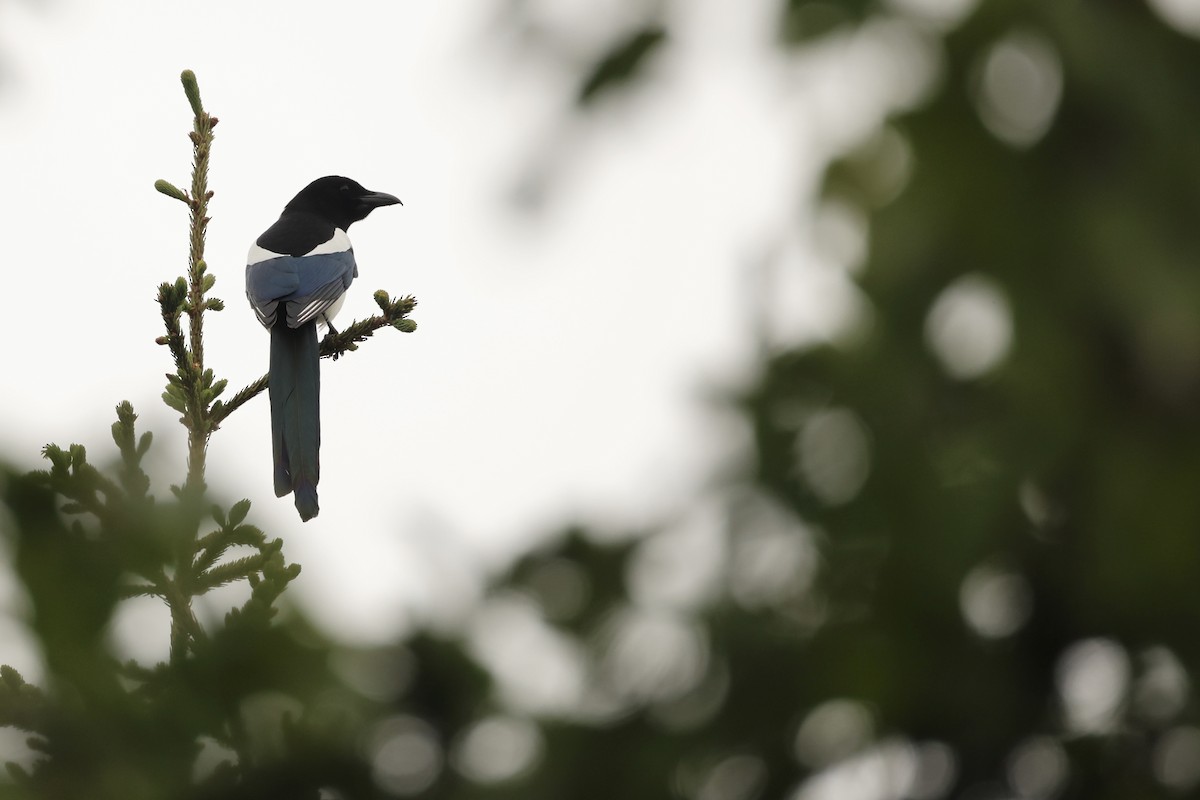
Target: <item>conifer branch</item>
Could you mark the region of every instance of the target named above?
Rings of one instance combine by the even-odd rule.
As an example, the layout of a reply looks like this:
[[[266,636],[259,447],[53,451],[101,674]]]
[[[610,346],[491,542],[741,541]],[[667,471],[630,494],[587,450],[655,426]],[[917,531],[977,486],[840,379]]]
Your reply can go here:
[[[180,78],[194,118],[189,137],[194,151],[189,193],[164,180],[156,181],[155,188],[162,194],[185,203],[190,211],[188,269],[187,278],[160,285],[158,299],[166,333],[156,341],[170,349],[177,371],[166,374],[167,386],[162,398],[167,405],[181,413],[181,421],[188,430],[187,478],[175,492],[184,505],[185,516],[195,520],[175,542],[177,571],[172,579],[164,573],[151,578],[156,592],[166,601],[172,612],[172,659],[181,658],[189,643],[201,641],[205,635],[191,609],[191,573],[200,521],[199,504],[205,490],[205,468],[206,448],[214,426],[210,417],[211,406],[225,386],[204,363],[203,327],[204,311],[223,309],[221,300],[205,296],[215,283],[215,277],[208,274],[204,257],[209,201],[214,193],[208,189],[208,167],[217,119],[204,110],[194,72],[185,69]],[[183,314],[188,316],[188,332],[185,338],[182,325]]]
[[[191,606],[192,595],[184,575],[177,575],[175,580],[169,578],[160,570],[155,577],[155,593],[166,602],[171,612],[172,620],[170,655],[172,663],[182,660],[188,651],[208,639]]]
[[[163,399],[188,430],[187,474],[165,502],[151,493],[151,477],[142,465],[154,439],[136,430],[137,416],[128,401],[118,404],[111,434],[120,459],[108,470],[91,465],[84,446],[47,444],[42,453],[50,465],[24,482],[43,494],[22,498],[34,522],[13,530],[18,539],[16,569],[34,595],[54,600],[39,606],[34,617],[49,648],[47,662],[55,673],[49,692],[30,686],[12,667],[0,666],[0,727],[16,727],[39,735],[29,745],[40,753],[31,771],[8,763],[9,774],[33,796],[60,796],[62,766],[96,729],[82,713],[103,715],[123,707],[121,721],[154,726],[160,718],[193,713],[177,710],[179,697],[203,691],[208,670],[224,671],[266,633],[277,634],[275,602],[301,569],[283,558],[281,539],[270,539],[247,519],[251,503],[244,499],[225,509],[206,500],[205,449],[217,422],[229,413],[218,399],[227,385],[205,365],[203,338],[204,311],[223,309],[221,300],[207,296],[215,282],[203,261],[209,202],[208,170],[215,119],[204,110],[194,75],[188,70],[180,77],[194,116],[191,132],[193,167],[187,192],[164,180],[155,181],[155,190],[190,209],[187,274],[157,287],[164,334],[157,339],[171,354],[174,369],[167,373]],[[236,762],[225,766],[228,786],[215,773],[201,782],[222,791],[199,792],[205,796],[224,796],[256,773],[253,745],[235,704],[205,713],[197,728],[154,728],[153,737],[169,737],[174,769],[161,796],[194,796],[185,790],[198,785],[191,762],[202,734],[227,742],[236,753]],[[118,602],[139,597],[156,597],[167,604],[171,618],[169,657],[153,668],[117,663],[99,637]],[[250,586],[250,598],[206,630],[193,611],[193,600],[211,590],[243,579]],[[359,324],[329,344],[329,354],[339,354],[370,333]],[[388,320],[409,331],[416,325],[402,318],[416,302],[409,298],[394,305]],[[9,509],[19,483],[0,480],[0,499]],[[203,528],[209,510],[216,527]],[[79,779],[87,784],[92,775],[84,770]]]
[[[180,78],[194,116],[189,138],[193,148],[193,162],[189,194],[165,180],[155,181],[155,188],[162,194],[185,203],[190,211],[188,277],[160,285],[158,297],[167,334],[156,341],[170,348],[177,372],[168,376],[168,386],[163,398],[167,405],[181,413],[181,421],[188,429],[189,438],[187,478],[183,486],[196,497],[203,492],[206,447],[213,428],[210,416],[210,406],[223,389],[226,382],[218,380],[204,365],[203,320],[205,310],[223,310],[223,302],[217,298],[205,298],[215,283],[215,277],[208,273],[204,256],[209,202],[214,194],[208,187],[208,172],[214,128],[219,121],[203,109],[195,74],[185,69]],[[185,338],[181,322],[184,313],[188,318],[188,332]]]
[[[373,296],[382,313],[360,321],[355,321],[337,333],[326,336],[320,345],[320,357],[336,360],[347,352],[357,350],[357,343],[366,341],[378,329],[389,326],[406,333],[416,331],[416,321],[407,318],[417,305],[416,297],[408,296],[392,301],[385,290],[377,290]],[[228,403],[216,402],[212,408],[210,418],[214,428],[240,406],[264,391],[269,386],[269,374],[262,376],[237,392]]]
[[[206,279],[206,265],[204,259],[206,232],[208,221],[208,203],[213,194],[208,188],[208,170],[214,129],[218,121],[203,109],[195,74],[190,70],[185,70],[180,78],[194,114],[193,129],[189,136],[193,145],[193,163],[190,204],[190,231],[188,311],[192,372],[206,377],[210,388],[212,382],[211,373],[204,369],[203,330],[203,315],[209,304],[205,299],[205,292],[215,283],[215,279]],[[193,398],[192,423],[189,427],[189,449],[187,486],[199,492],[204,485],[205,453],[211,430],[206,419],[209,404],[201,395]]]
[[[45,697],[41,690],[34,686],[25,682],[21,675],[12,667],[5,665],[0,668],[0,725],[14,727],[33,733],[43,733],[48,726],[45,711]]]

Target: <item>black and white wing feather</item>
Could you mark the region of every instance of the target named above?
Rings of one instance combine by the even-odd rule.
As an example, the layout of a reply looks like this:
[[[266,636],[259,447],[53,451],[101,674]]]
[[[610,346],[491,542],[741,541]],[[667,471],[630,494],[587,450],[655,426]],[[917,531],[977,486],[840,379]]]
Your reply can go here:
[[[255,244],[251,249],[247,260],[246,275],[247,296],[261,324],[269,329],[279,322],[281,305],[284,324],[293,329],[315,320],[328,323],[340,306],[344,293],[357,275],[357,267],[348,236],[340,229],[336,229],[332,237],[303,255],[294,256],[277,253]]]

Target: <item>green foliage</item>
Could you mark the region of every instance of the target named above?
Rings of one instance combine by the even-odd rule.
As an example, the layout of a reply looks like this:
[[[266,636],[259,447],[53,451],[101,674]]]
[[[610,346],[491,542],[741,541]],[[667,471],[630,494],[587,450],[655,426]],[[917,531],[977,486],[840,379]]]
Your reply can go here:
[[[1196,485],[1200,475],[1200,274],[1191,263],[1200,249],[1200,227],[1189,221],[1200,198],[1200,152],[1190,144],[1197,120],[1194,85],[1200,45],[1170,29],[1141,3],[985,2],[932,45],[942,67],[926,101],[829,167],[821,194],[827,206],[866,220],[865,263],[852,275],[863,309],[851,333],[828,343],[781,348],[765,341],[761,380],[731,404],[754,433],[754,457],[715,494],[726,520],[718,550],[726,556],[704,599],[670,612],[699,633],[704,655],[662,644],[659,655],[679,670],[701,664],[695,683],[678,697],[665,688],[629,699],[610,726],[555,723],[540,772],[522,787],[522,796],[627,796],[840,797],[875,780],[873,797],[906,796],[919,778],[938,787],[933,796],[1188,797],[1200,784],[1193,733],[1199,721],[1192,691],[1200,669],[1194,634],[1200,591]],[[593,586],[581,614],[558,626],[573,642],[611,642],[605,624],[640,606],[635,578],[653,559],[658,534],[630,551],[590,552],[573,539],[524,561],[507,580],[537,594],[526,578],[570,563],[578,575],[624,575]],[[780,40],[790,46],[873,21],[880,3],[789,2],[780,20]],[[1021,116],[1052,95],[1050,125],[1042,132]],[[980,329],[1011,325],[1012,341],[994,345]],[[590,661],[590,685],[605,685],[604,657]],[[676,717],[683,697],[707,713]],[[995,354],[973,365],[959,360],[991,349]],[[617,671],[611,690],[630,691]]]
[[[206,781],[193,785],[193,765],[203,735],[247,759],[253,752],[238,739],[239,703],[254,687],[222,696],[210,692],[212,681],[230,682],[236,650],[231,643],[279,637],[268,625],[275,599],[299,569],[282,566],[278,543],[266,543],[245,531],[236,536],[225,527],[201,539],[212,544],[222,536],[259,549],[261,555],[208,564],[180,562],[196,518],[184,500],[161,503],[146,495],[136,450],[126,466],[124,490],[88,464],[81,446],[65,451],[49,446],[50,471],[7,480],[3,500],[14,521],[10,534],[15,548],[15,571],[32,599],[31,628],[40,643],[48,688],[34,688],[9,666],[0,673],[0,722],[31,733],[30,746],[40,755],[31,769],[9,766],[22,797],[182,797],[205,791]],[[107,626],[120,600],[139,595],[164,598],[173,613],[172,660],[152,669],[118,662],[107,639]],[[219,583],[247,579],[256,586],[246,603],[230,612],[225,625],[208,634],[191,613],[191,600]],[[259,686],[276,687],[285,673]],[[241,762],[239,774],[250,775],[249,763]],[[132,420],[119,433],[132,435]],[[197,673],[206,665],[208,684]],[[200,552],[216,559],[210,547]]]
[[[615,43],[584,79],[579,90],[578,99],[579,105],[590,105],[604,94],[638,77],[644,69],[649,58],[664,42],[666,34],[661,26],[650,26],[634,32],[627,37]]]
[[[188,431],[187,477],[164,497],[152,491],[155,480],[142,467],[153,437],[136,431],[136,415],[129,402],[120,402],[111,432],[119,457],[110,469],[95,467],[83,445],[47,445],[43,452],[51,468],[19,477],[0,472],[0,505],[7,513],[5,532],[13,552],[15,573],[30,598],[29,628],[39,643],[45,685],[33,686],[11,666],[0,667],[0,725],[28,732],[32,758],[23,766],[5,755],[12,785],[0,785],[0,796],[39,798],[156,798],[317,797],[320,786],[363,798],[374,793],[362,747],[341,722],[312,711],[340,685],[328,669],[329,647],[302,643],[318,639],[295,613],[281,623],[281,596],[301,570],[284,559],[281,539],[270,539],[249,520],[250,502],[244,499],[227,508],[205,498],[205,452],[218,422],[267,385],[265,377],[222,406],[226,381],[204,364],[203,313],[224,309],[220,299],[206,296],[217,283],[203,258],[208,202],[207,170],[216,119],[203,110],[195,76],[189,70],[181,78],[194,115],[191,193],[160,179],[154,188],[189,205],[189,275],[159,285],[158,300],[166,333],[156,340],[169,349],[174,365],[162,397]],[[120,603],[136,598],[157,598],[170,610],[170,660],[152,666],[118,661],[108,631]],[[344,339],[327,342],[330,354],[345,351],[383,325],[407,323],[416,301],[409,296],[392,303],[384,294],[382,316],[349,326]],[[241,584],[245,600],[233,604],[218,624],[201,625],[193,604],[215,590]],[[341,712],[362,715],[369,704],[342,689]],[[286,698],[285,710],[271,698]]]
[[[848,29],[866,20],[878,4],[873,0],[788,0],[784,5],[780,27],[781,38],[786,44],[793,45],[810,43],[839,30]]]
[[[190,201],[186,194],[168,181],[161,179],[155,181],[154,185],[156,190],[165,195],[186,203]]]
[[[463,630],[363,652],[332,646],[280,597],[298,570],[250,520],[249,503],[216,506],[183,488],[164,503],[139,465],[151,444],[124,403],[112,432],[121,458],[112,471],[92,468],[82,447],[47,447],[48,472],[2,482],[17,573],[32,602],[29,623],[43,650],[47,680],[36,688],[10,668],[0,669],[0,723],[28,731],[40,759],[0,793],[12,797],[316,797],[322,787],[349,797],[504,798],[761,798],[1030,796],[1110,800],[1189,796],[1200,786],[1194,631],[1200,600],[1200,505],[1200,278],[1190,262],[1200,247],[1200,228],[1189,219],[1200,200],[1200,151],[1191,145],[1200,45],[1167,28],[1142,4],[984,1],[958,26],[931,33],[943,69],[925,101],[826,170],[822,200],[866,220],[866,263],[852,276],[864,309],[851,335],[795,347],[763,342],[760,379],[724,402],[752,434],[753,447],[685,518],[614,541],[575,527],[497,576]],[[168,347],[176,358],[164,401],[207,430],[267,385],[265,377],[220,406],[221,381],[195,360],[182,319],[205,309],[212,284],[200,258],[187,279],[159,288]],[[114,607],[135,595],[165,598],[177,625],[170,662],[149,667],[115,663],[104,633]],[[580,76],[581,100],[636,83],[645,59],[683,38],[668,27],[648,38],[619,39]],[[879,3],[787,2],[777,23],[784,48],[871,21]],[[1038,96],[1014,75],[1062,82],[1048,128],[1032,131],[1004,118],[1004,104]],[[323,355],[341,355],[383,324],[406,330],[412,303],[378,292],[381,315],[325,341]],[[216,625],[200,629],[189,599],[242,580],[250,596]],[[560,696],[539,706],[521,697],[556,678]],[[983,324],[1011,325],[1012,341],[979,338]],[[551,650],[569,665],[540,673]],[[489,636],[518,666],[488,654]]]

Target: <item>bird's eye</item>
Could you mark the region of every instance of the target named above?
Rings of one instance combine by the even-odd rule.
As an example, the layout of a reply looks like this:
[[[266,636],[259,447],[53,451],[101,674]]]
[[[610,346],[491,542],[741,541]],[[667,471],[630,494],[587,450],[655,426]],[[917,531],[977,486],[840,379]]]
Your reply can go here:
[[[348,184],[344,184],[340,186],[340,191],[344,192],[348,192],[349,188]]]

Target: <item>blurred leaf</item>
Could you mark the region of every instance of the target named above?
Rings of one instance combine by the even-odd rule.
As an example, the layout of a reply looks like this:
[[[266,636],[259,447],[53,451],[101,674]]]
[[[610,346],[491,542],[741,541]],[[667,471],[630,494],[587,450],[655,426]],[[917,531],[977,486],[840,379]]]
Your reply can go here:
[[[594,67],[581,84],[578,96],[578,104],[585,107],[595,102],[600,96],[640,76],[649,58],[666,41],[666,31],[662,27],[654,26],[642,29],[617,42],[612,48]]]
[[[781,38],[788,45],[805,44],[841,28],[861,23],[876,6],[875,0],[786,0],[780,24]]]

